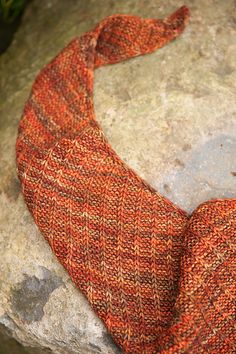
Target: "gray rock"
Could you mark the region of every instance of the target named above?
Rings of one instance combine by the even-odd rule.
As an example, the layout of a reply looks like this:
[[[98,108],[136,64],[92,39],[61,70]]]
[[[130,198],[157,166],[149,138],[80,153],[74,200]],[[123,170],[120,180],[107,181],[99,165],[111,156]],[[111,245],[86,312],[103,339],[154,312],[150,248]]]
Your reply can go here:
[[[97,118],[113,148],[123,160],[158,191],[190,213],[200,203],[211,198],[236,197],[236,165],[234,156],[236,149],[236,35],[235,0],[207,2],[203,0],[185,0],[191,11],[191,21],[189,27],[179,39],[153,54],[97,70],[95,76],[95,107]],[[99,20],[113,13],[126,13],[148,17],[163,17],[182,5],[182,1],[170,0],[166,1],[106,0],[99,2],[94,0],[80,1],[41,0],[32,2],[24,15],[22,24],[9,50],[0,57],[0,248],[1,255],[0,272],[0,324],[13,336],[27,347],[29,353],[29,347],[35,347],[38,351],[62,354],[120,353],[103,325],[91,309],[83,295],[72,283],[68,275],[52,253],[47,243],[37,229],[24,203],[16,175],[15,160],[15,139],[23,105],[29,94],[32,83],[39,70],[73,38],[92,28]]]
[[[43,279],[40,279],[33,275],[33,276],[24,275],[25,279],[16,285],[11,291],[11,296],[10,301],[12,305],[12,312],[17,314],[21,321],[28,324],[40,321],[44,315],[44,307],[48,301],[51,293],[56,289],[63,284],[62,280],[56,275],[44,268],[46,275]]]

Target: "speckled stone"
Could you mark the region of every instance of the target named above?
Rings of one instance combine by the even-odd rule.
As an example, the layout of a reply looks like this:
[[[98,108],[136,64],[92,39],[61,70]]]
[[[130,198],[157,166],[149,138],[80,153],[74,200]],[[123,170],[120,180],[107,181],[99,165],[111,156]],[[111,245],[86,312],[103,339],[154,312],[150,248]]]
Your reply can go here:
[[[158,191],[190,213],[200,203],[211,198],[236,197],[236,191],[236,4],[234,0],[223,1],[219,0],[186,0],[185,4],[191,8],[191,20],[189,26],[180,38],[155,53],[118,64],[98,69],[95,75],[95,107],[97,118],[113,148],[123,160]],[[43,0],[32,2],[25,12],[21,26],[10,48],[0,58],[0,251],[1,255],[0,272],[0,324],[24,345],[37,347],[42,350],[58,354],[93,353],[115,354],[120,352],[101,322],[92,311],[83,295],[77,290],[37,229],[24,203],[17,178],[15,164],[15,142],[17,129],[24,103],[29,94],[32,83],[39,70],[50,60],[73,38],[90,29],[105,16],[115,13],[125,13],[148,17],[163,17],[182,5],[182,0],[153,1],[139,0],[97,0],[77,1]]]

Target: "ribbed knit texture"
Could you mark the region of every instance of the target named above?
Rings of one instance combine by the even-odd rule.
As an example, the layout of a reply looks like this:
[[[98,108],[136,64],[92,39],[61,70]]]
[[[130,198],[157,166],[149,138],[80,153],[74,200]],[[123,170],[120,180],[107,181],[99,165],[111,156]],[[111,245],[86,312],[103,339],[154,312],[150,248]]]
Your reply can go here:
[[[37,225],[73,281],[84,294],[97,314],[103,321],[116,342],[126,353],[232,353],[235,340],[234,323],[235,270],[233,266],[235,253],[236,199],[210,201],[200,205],[191,216],[162,196],[122,161],[110,145],[95,117],[93,106],[93,80],[95,68],[154,51],[176,37],[183,31],[189,16],[188,9],[184,6],[164,20],[145,19],[126,15],[113,15],[106,18],[91,31],[71,41],[37,76],[24,109],[16,145],[18,173],[26,203]]]

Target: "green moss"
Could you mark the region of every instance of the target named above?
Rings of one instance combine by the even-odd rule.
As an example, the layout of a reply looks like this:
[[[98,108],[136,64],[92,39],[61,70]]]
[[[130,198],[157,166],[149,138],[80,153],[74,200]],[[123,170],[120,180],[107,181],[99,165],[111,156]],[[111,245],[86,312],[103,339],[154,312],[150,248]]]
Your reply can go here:
[[[15,18],[17,18],[21,13],[22,12],[26,2],[26,0],[0,0],[0,14],[4,21],[7,22],[13,22]]]

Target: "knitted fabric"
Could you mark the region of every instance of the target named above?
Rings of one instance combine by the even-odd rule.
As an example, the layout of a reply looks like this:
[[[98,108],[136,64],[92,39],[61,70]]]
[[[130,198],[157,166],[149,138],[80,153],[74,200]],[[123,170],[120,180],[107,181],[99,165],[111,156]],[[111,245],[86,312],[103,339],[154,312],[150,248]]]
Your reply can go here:
[[[189,17],[188,9],[184,6],[164,20],[145,19],[126,15],[113,15],[106,18],[92,30],[73,40],[38,74],[32,88],[30,96],[26,103],[20,124],[16,146],[18,174],[26,203],[36,223],[59,260],[68,272],[72,280],[85,295],[94,310],[103,321],[116,342],[126,353],[232,353],[235,339],[234,324],[234,295],[235,289],[234,248],[236,224],[236,199],[216,199],[202,204],[190,215],[162,196],[120,159],[107,140],[95,117],[93,105],[93,81],[95,68],[154,51],[179,35],[184,29]]]

